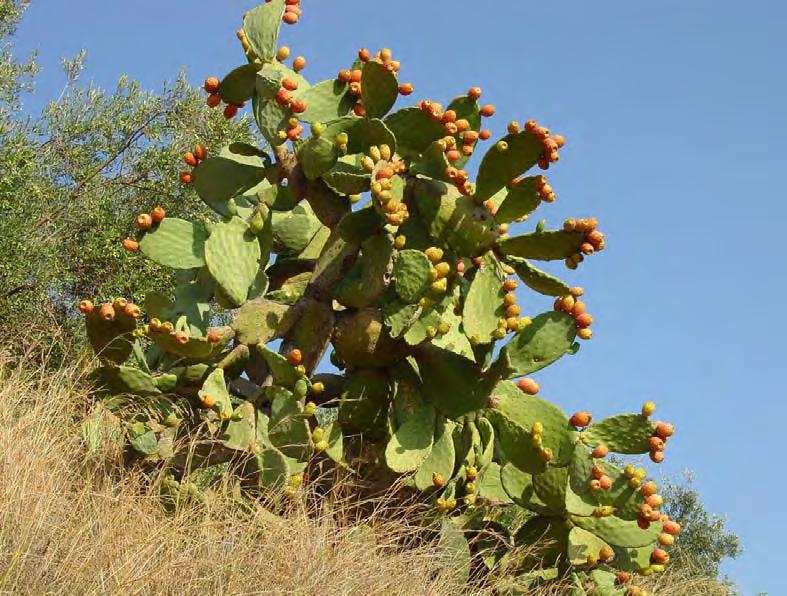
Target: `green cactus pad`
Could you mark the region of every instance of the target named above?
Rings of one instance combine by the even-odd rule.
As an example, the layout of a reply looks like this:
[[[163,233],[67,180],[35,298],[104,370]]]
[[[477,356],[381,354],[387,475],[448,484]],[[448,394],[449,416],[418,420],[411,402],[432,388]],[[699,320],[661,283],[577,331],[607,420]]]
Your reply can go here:
[[[553,467],[549,466],[544,473],[533,475],[533,484],[536,494],[539,498],[549,509],[552,514],[560,514],[565,511],[566,493],[569,476],[569,471],[568,467]]]
[[[162,222],[144,235],[140,242],[140,250],[149,258],[162,265],[177,269],[191,269],[201,267],[205,265],[204,251],[207,238],[207,233],[203,225],[176,218],[165,218]]]
[[[501,476],[501,468],[498,463],[492,462],[486,466],[480,474],[479,478],[476,483],[478,497],[485,499],[496,505],[512,504],[513,501],[505,490],[502,483]]]
[[[413,346],[420,344],[430,338],[430,328],[437,329],[443,321],[437,309],[432,307],[426,309],[422,309],[418,318],[407,330],[403,337],[407,344]]]
[[[233,317],[232,326],[236,333],[236,337],[239,342],[251,345],[261,343],[266,343],[285,334],[292,323],[291,317],[287,317],[290,308],[285,305],[261,298],[246,303]]]
[[[570,315],[560,312],[547,312],[539,315],[533,319],[531,324],[518,332],[504,348],[501,357],[508,358],[512,371],[510,377],[521,376],[533,373],[551,364],[566,354],[572,352],[576,334],[576,323]]]
[[[545,471],[546,465],[541,458],[541,454],[529,429],[523,427],[501,412],[493,409],[487,411],[486,415],[495,428],[498,445],[506,460],[526,472],[533,474],[539,474]]]
[[[163,393],[174,392],[177,386],[179,380],[177,376],[173,374],[164,374],[155,377],[154,380],[157,388]]]
[[[267,101],[260,99],[259,95],[255,95],[252,100],[252,108],[255,120],[261,133],[266,140],[272,147],[277,147],[285,142],[276,133],[286,130],[287,121],[291,114],[288,109],[279,105],[273,100]],[[260,85],[262,84],[260,79],[258,79],[257,87],[259,92]]]
[[[653,436],[654,427],[649,419],[638,414],[620,414],[603,420],[587,428],[580,435],[583,442],[589,446],[605,445],[613,452],[625,454],[642,454],[650,452],[648,440]]]
[[[514,543],[518,546],[526,546],[532,549],[534,545],[538,551],[536,557],[540,566],[554,564],[564,557],[567,551],[569,534],[572,527],[568,521],[562,518],[536,516],[529,521],[517,532]]]
[[[478,132],[481,128],[481,124],[480,107],[477,101],[466,95],[462,95],[453,99],[445,111],[452,110],[457,113],[457,120],[463,119],[468,121],[470,125],[469,130]],[[457,168],[464,168],[471,157],[463,155],[457,162],[451,164]],[[464,133],[460,133],[454,136],[459,140],[464,136]]]
[[[438,544],[438,548],[447,567],[447,570],[456,581],[462,585],[466,584],[469,580],[472,558],[469,546],[463,532],[452,523],[450,519],[444,519],[442,522]]]
[[[560,409],[549,401],[522,393],[513,382],[503,381],[495,386],[492,392],[492,399],[496,402],[495,409],[523,428],[531,429],[536,422],[540,422],[544,428],[542,439],[543,447],[553,450],[553,457],[552,464],[557,465],[567,465],[573,455],[576,433],[570,425],[567,417]]]
[[[570,512],[579,515],[591,515],[594,507],[598,505],[611,506],[615,508],[615,516],[625,520],[636,520],[641,506],[645,501],[644,497],[635,489],[630,487],[627,479],[620,468],[609,461],[594,459],[584,444],[577,442],[570,466],[570,486],[572,495],[567,496],[567,506],[571,504]],[[612,487],[608,490],[594,492],[589,489],[589,481],[592,477],[592,469],[594,465],[601,466],[605,473],[612,481]]]
[[[407,346],[402,340],[391,338],[383,324],[382,314],[377,308],[365,308],[357,311],[347,311],[339,314],[333,340],[333,344],[337,354],[343,361],[351,365],[362,367],[374,367],[387,366],[402,358],[406,354]]]
[[[448,182],[450,181],[446,173],[449,164],[444,151],[438,142],[431,144],[419,159],[414,160],[409,170],[410,174]]]
[[[308,422],[303,414],[303,408],[296,397],[292,393],[281,387],[275,387],[273,392],[274,396],[272,400],[270,417],[268,425],[268,437],[272,444],[286,456],[301,461],[307,457],[310,449],[310,431]]]
[[[422,404],[395,432],[388,443],[385,453],[386,463],[391,470],[398,473],[403,473],[417,470],[429,455],[432,449],[435,424],[435,408],[428,404]]]
[[[416,486],[419,490],[426,491],[434,488],[433,477],[437,473],[447,482],[453,474],[455,463],[455,452],[452,434],[456,425],[453,421],[438,416],[432,447],[428,456],[419,467],[414,479]]]
[[[475,199],[481,201],[491,197],[508,184],[516,177],[533,167],[538,161],[540,156],[544,151],[542,142],[532,134],[523,132],[508,135],[499,142],[492,145],[483,158],[479,168],[476,184]],[[507,144],[507,150],[501,150],[500,142]]]
[[[482,390],[480,367],[475,363],[461,356],[434,346],[427,345],[418,352],[416,357],[422,377],[426,396],[447,417],[455,419],[482,408],[486,403],[487,396]]]
[[[573,565],[582,566],[587,564],[588,556],[593,556],[597,558],[600,551],[609,545],[594,534],[579,527],[573,527],[569,535],[568,542],[568,559]]]
[[[495,198],[501,193],[504,195],[500,201],[495,200],[498,207],[495,218],[498,223],[509,223],[528,215],[537,209],[540,205],[542,200],[535,183],[536,177],[528,177],[523,179],[515,185],[508,184],[504,191],[501,191]]]
[[[387,376],[381,369],[359,369],[350,376],[341,397],[339,409],[339,421],[343,428],[356,432],[370,433],[372,435],[379,432],[387,414],[389,395],[389,384]]]
[[[116,312],[114,320],[108,321],[101,319],[99,315],[99,309],[97,306],[92,313],[85,318],[86,332],[92,347],[99,358],[111,361],[120,364],[126,361],[132,352],[134,343],[130,333],[136,328],[136,320],[121,313]]]
[[[655,546],[649,545],[642,547],[631,548],[616,546],[613,545],[615,556],[614,564],[616,568],[624,571],[639,572],[650,567],[650,557],[654,547]]]
[[[260,487],[270,490],[277,490],[283,488],[286,484],[291,474],[287,459],[280,451],[272,448],[267,448],[256,454],[255,459],[259,480]]]
[[[360,118],[352,116],[348,116],[326,124],[326,128],[321,136],[328,139],[335,139],[337,135],[343,132],[348,134],[347,155],[365,153],[372,146],[388,145],[392,151],[396,151],[397,139],[391,131],[382,120],[375,118]]]
[[[217,368],[212,371],[205,380],[198,394],[201,399],[209,397],[216,401],[214,408],[219,414],[228,418],[232,415],[233,411],[229,394],[227,388],[223,370]]]
[[[393,273],[395,290],[398,296],[406,303],[416,303],[421,297],[429,286],[430,280],[431,263],[423,252],[410,249],[398,252],[395,258]]]
[[[141,454],[150,456],[157,454],[159,448],[156,433],[152,430],[148,429],[143,423],[137,422],[127,426],[128,439],[131,446]]]
[[[392,299],[383,303],[382,312],[383,310],[385,324],[390,330],[390,336],[394,338],[402,336],[418,319],[422,308],[417,304],[407,304],[398,299]]]
[[[501,481],[504,489],[513,502],[526,509],[530,510],[543,514],[547,512],[548,508],[547,504],[542,501],[535,491],[532,475],[523,471],[511,463],[507,463],[500,469]]]
[[[337,421],[328,424],[324,429],[325,431],[325,439],[328,443],[328,447],[325,451],[325,454],[336,463],[343,463],[344,459],[343,439],[343,435],[341,427]]]
[[[259,201],[269,206],[273,211],[291,211],[300,200],[300,198],[294,191],[294,186],[289,186],[273,185],[260,190],[257,194]]]
[[[494,428],[486,418],[480,417],[475,423],[481,440],[473,445],[476,455],[475,460],[477,468],[482,468],[490,464],[494,455]]]
[[[337,289],[336,294],[336,300],[343,305],[352,308],[363,308],[377,302],[386,289],[386,275],[389,269],[393,250],[390,238],[385,234],[378,234],[368,239],[362,244],[361,255]]]
[[[157,386],[153,377],[141,369],[129,366],[122,366],[106,365],[100,368],[103,378],[114,392],[124,394],[130,394],[143,396],[159,395],[161,392]]]
[[[476,204],[472,197],[462,196],[457,189],[440,181],[420,178],[413,186],[413,201],[418,213],[428,227],[430,236],[439,245],[447,244],[461,255],[471,257],[482,254],[492,246],[498,237],[497,226],[489,210]]]
[[[503,276],[499,263],[493,254],[487,253],[482,259],[481,265],[476,272],[464,302],[463,317],[464,330],[467,337],[471,338],[475,336],[480,339],[480,343],[488,343],[494,340],[493,334],[497,330],[500,317],[505,318],[505,308],[503,304],[503,299],[506,292],[503,287]]]
[[[415,414],[423,405],[424,401],[420,379],[411,360],[407,359],[397,363],[390,369],[393,391],[391,425],[396,426],[401,426]]]
[[[272,212],[272,226],[274,242],[274,247],[280,255],[293,255],[301,253],[308,247],[321,225],[307,204],[300,204],[290,212]]]
[[[252,49],[258,58],[263,62],[270,62],[276,55],[280,28],[285,7],[285,0],[273,0],[246,12],[243,22],[243,30]]]
[[[257,351],[263,358],[267,364],[276,383],[284,387],[292,388],[298,380],[302,378],[295,370],[295,369],[284,356],[273,351],[263,344],[258,344],[256,347]]]
[[[371,177],[368,172],[355,166],[340,160],[328,171],[324,173],[323,179],[328,186],[336,192],[347,195],[364,193],[370,189]]]
[[[586,241],[584,234],[576,231],[553,230],[553,231],[536,232],[507,238],[499,240],[497,244],[499,251],[506,255],[545,261],[554,260],[563,260],[579,252],[582,244]]]
[[[246,301],[250,287],[255,280],[260,266],[261,249],[256,237],[250,232],[248,224],[243,220],[236,217],[227,222],[221,222],[216,225],[205,245],[205,260],[211,275],[218,286],[234,306],[240,306]]]
[[[322,136],[318,138],[313,137],[303,144],[300,148],[298,152],[299,161],[303,169],[304,173],[309,180],[315,180],[333,168],[337,162],[338,156],[337,150],[333,142]]]
[[[242,143],[233,143],[214,156],[210,156],[195,167],[192,174],[194,189],[203,201],[212,209],[223,216],[229,215],[227,203],[234,196],[238,205],[250,208],[251,204],[239,195],[260,184],[265,177],[266,167],[270,159],[255,147]]]
[[[506,262],[515,269],[518,276],[526,285],[535,291],[548,296],[564,296],[569,294],[571,289],[565,282],[537,268],[524,259],[516,257],[507,257]]]
[[[175,339],[174,334],[168,334],[159,332],[150,334],[150,340],[165,353],[174,355],[189,359],[200,360],[207,359],[221,351],[221,344],[215,344],[208,342],[206,338],[196,337],[189,337],[187,342],[183,344],[178,343]]]
[[[368,118],[379,118],[385,115],[395,103],[399,94],[396,74],[386,69],[384,65],[373,60],[364,63],[361,82],[362,88],[362,102]]]
[[[308,109],[297,117],[301,120],[307,122],[328,122],[344,116],[350,113],[355,102],[355,98],[349,94],[347,86],[336,80],[328,80],[317,84],[303,91],[298,92],[295,97],[306,102]]]
[[[256,437],[256,412],[254,406],[249,402],[244,402],[236,408],[231,419],[226,425],[222,439],[224,446],[230,449],[241,451],[248,451],[254,442]]]
[[[594,534],[611,545],[617,547],[634,548],[652,545],[661,531],[661,522],[652,523],[647,531],[640,528],[636,521],[621,520],[614,516],[602,517],[590,517],[572,516],[571,519],[577,526]]]
[[[260,69],[260,65],[256,63],[249,63],[238,67],[233,70],[222,79],[218,91],[219,96],[227,103],[239,105],[250,99],[254,93],[257,77],[257,73]]]
[[[408,107],[389,114],[384,121],[396,137],[398,145],[398,152],[403,156],[416,157],[423,153],[434,142],[445,136],[444,128],[442,123],[434,120],[424,111],[417,107]]]

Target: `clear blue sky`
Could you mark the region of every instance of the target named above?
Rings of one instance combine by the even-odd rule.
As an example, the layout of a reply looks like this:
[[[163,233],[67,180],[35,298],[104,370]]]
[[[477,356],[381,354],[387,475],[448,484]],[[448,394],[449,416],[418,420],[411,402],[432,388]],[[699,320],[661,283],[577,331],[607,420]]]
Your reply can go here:
[[[597,321],[595,338],[577,355],[539,375],[543,393],[570,411],[586,407],[598,416],[635,409],[648,397],[658,402],[660,414],[678,426],[662,471],[670,475],[691,466],[710,510],[729,515],[729,526],[741,535],[746,551],[742,558],[724,567],[746,595],[783,589],[784,542],[775,528],[784,526],[785,475],[780,465],[784,376],[777,372],[787,355],[780,335],[784,317],[778,302],[787,289],[787,269],[783,261],[787,205],[784,189],[787,87],[783,69],[787,51],[787,3],[774,1],[668,0],[646,3],[625,1],[495,2],[485,8],[475,0],[445,0],[388,2],[305,0],[302,23],[285,31],[286,43],[311,61],[305,73],[312,81],[328,78],[351,60],[359,46],[390,46],[403,64],[402,77],[415,83],[417,97],[447,99],[474,84],[484,87],[485,98],[499,107],[493,126],[499,133],[510,119],[536,118],[569,139],[551,179],[560,199],[543,213],[554,226],[570,215],[597,216],[609,238],[608,249],[568,277],[588,290],[587,302]],[[40,97],[56,97],[62,84],[57,59],[88,49],[88,76],[101,86],[112,86],[122,72],[154,89],[184,66],[194,84],[242,62],[234,37],[242,12],[257,2],[48,0],[34,2],[18,34],[20,50],[39,49],[45,70],[39,81]],[[547,304],[528,297],[527,308],[544,310]]]

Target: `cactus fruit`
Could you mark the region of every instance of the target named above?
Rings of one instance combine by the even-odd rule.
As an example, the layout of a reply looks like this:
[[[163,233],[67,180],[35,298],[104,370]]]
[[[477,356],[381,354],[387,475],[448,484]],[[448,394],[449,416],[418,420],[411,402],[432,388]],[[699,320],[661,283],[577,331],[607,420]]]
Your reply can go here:
[[[680,527],[662,515],[663,500],[642,469],[619,467],[608,454],[646,454],[660,462],[675,427],[650,420],[656,406],[647,401],[639,414],[621,414],[595,422],[587,411],[568,416],[538,395],[541,389],[531,374],[578,350],[577,339],[589,340],[594,321],[579,289],[540,269],[536,261],[563,260],[570,269],[607,246],[595,218],[566,219],[562,229],[547,230],[542,219],[529,234],[516,230],[534,211],[557,200],[555,188],[536,168],[554,165],[566,141],[532,120],[510,122],[506,135],[486,146],[474,183],[465,167],[491,133],[480,126],[497,111],[491,104],[478,105],[482,92],[477,86],[446,104],[426,99],[396,108],[415,88],[398,80],[401,66],[389,49],[359,51],[357,60],[313,86],[301,75],[307,61],[279,45],[280,26],[300,22],[300,0],[269,0],[245,14],[239,36],[244,62],[221,79],[209,76],[204,85],[208,105],[233,118],[247,102],[269,149],[238,142],[211,152],[201,143],[184,152],[181,181],[216,214],[196,223],[167,215],[160,206],[138,217],[124,247],[179,272],[172,299],[150,292],[143,310],[127,300],[98,304],[79,302],[90,342],[99,357],[100,395],[122,394],[146,399],[125,401],[119,416],[128,416],[128,447],[151,464],[173,428],[204,450],[193,457],[162,457],[157,464],[177,478],[187,460],[204,471],[210,461],[243,473],[243,487],[294,494],[314,456],[322,465],[368,465],[381,475],[409,474],[408,488],[426,493],[432,514],[441,516],[443,544],[469,561],[469,545],[499,530],[498,518],[530,518],[507,533],[508,544],[522,546],[545,536],[552,542],[549,557],[580,577],[612,588],[615,570],[658,572]],[[554,310],[530,315],[522,290],[554,297]],[[325,355],[338,370],[331,374],[313,374]],[[159,401],[171,406],[158,417]]]

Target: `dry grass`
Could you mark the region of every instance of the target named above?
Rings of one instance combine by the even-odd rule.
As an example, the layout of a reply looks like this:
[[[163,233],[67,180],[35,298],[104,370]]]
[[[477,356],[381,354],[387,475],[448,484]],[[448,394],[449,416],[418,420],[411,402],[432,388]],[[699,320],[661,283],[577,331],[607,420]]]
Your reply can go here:
[[[376,515],[369,521],[375,529],[374,542],[331,506],[319,512],[295,510],[283,521],[275,521],[261,508],[241,508],[228,497],[218,497],[199,507],[165,514],[154,497],[147,495],[141,477],[120,468],[111,458],[98,463],[84,458],[78,430],[85,406],[84,396],[76,388],[77,369],[45,373],[28,363],[15,362],[0,351],[0,594],[253,594],[410,595],[481,594],[486,592],[456,585],[431,546],[415,543],[405,515]],[[658,595],[727,594],[711,588],[717,583],[692,579],[678,582],[664,580]]]

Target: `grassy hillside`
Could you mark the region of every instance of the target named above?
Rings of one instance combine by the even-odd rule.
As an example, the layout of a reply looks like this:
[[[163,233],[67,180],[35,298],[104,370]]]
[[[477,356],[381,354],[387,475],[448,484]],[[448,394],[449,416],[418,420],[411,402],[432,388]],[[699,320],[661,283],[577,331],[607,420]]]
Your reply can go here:
[[[372,504],[375,512],[366,522],[374,527],[374,540],[352,517],[357,508],[341,502],[322,503],[319,509],[298,502],[286,519],[274,519],[261,507],[241,507],[229,496],[217,496],[202,506],[166,513],[146,490],[140,476],[121,468],[119,455],[108,448],[99,458],[87,458],[78,432],[88,403],[78,381],[84,371],[74,368],[51,372],[40,367],[41,358],[13,360],[0,349],[0,594],[271,594],[390,595],[494,594],[491,590],[472,589],[454,584],[432,545],[416,543],[406,512],[385,510],[392,506],[387,500]],[[711,580],[684,577],[666,574],[648,587],[657,595],[727,595],[726,589]]]

